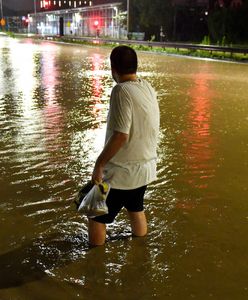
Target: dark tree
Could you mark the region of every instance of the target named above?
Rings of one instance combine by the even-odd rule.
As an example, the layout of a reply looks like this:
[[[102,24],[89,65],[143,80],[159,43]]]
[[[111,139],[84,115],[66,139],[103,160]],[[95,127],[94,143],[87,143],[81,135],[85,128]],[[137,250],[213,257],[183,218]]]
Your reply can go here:
[[[248,0],[238,1],[233,1],[227,0],[225,1],[216,1],[209,15],[209,31],[210,37],[213,42],[226,43],[243,43],[248,42],[248,25],[247,21],[248,11]]]
[[[157,40],[160,38],[161,26],[166,39],[170,38],[172,34],[173,20],[173,8],[170,0],[131,0],[130,3],[130,23],[132,31],[144,31],[146,39],[150,39],[154,34]]]

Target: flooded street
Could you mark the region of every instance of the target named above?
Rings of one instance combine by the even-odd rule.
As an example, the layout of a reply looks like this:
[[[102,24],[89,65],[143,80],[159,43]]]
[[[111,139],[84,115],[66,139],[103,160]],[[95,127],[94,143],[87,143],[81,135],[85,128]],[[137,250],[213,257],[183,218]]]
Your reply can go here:
[[[145,204],[149,225],[149,235],[144,238],[132,238],[124,210],[108,228],[108,241],[104,247],[89,249],[87,242],[87,219],[77,213],[73,201],[78,187],[87,182],[91,175],[93,163],[103,146],[110,93],[114,83],[111,77],[109,61],[110,48],[58,44],[45,41],[37,42],[30,39],[19,40],[0,36],[0,205],[0,300],[13,300],[134,299],[195,299],[248,300],[248,92],[248,65],[232,63],[201,60],[138,52],[140,62],[139,75],[151,82],[157,91],[161,113],[161,125],[158,166],[158,180],[149,186]]]

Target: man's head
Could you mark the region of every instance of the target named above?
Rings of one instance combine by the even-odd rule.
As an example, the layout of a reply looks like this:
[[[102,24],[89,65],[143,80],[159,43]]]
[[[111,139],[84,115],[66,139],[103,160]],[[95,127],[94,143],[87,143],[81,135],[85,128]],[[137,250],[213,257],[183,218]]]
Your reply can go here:
[[[124,46],[119,46],[113,49],[111,53],[110,57],[112,72],[114,71],[115,72],[119,75],[134,74],[136,74],[138,62],[137,61],[137,56],[135,51],[131,48],[123,45]]]

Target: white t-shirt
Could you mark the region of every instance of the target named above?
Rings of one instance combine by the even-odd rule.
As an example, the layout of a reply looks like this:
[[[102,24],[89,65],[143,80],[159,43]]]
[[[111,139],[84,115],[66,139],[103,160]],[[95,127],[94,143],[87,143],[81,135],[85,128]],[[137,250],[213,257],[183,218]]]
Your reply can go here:
[[[106,165],[104,171],[104,179],[109,181],[112,188],[119,189],[134,189],[146,185],[156,179],[156,152],[159,130],[159,110],[156,93],[149,83],[145,80],[139,79],[136,81],[128,81],[118,84],[113,88],[110,100],[110,108],[108,116],[106,136],[106,142],[115,131],[121,132],[129,135],[128,141]]]

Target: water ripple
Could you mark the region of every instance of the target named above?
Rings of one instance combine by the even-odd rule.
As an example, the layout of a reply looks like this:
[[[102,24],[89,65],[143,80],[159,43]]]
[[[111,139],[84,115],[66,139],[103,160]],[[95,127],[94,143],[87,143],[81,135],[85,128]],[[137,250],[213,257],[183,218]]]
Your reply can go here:
[[[122,211],[114,223],[108,226],[106,246],[90,249],[87,243],[87,218],[78,213],[73,203],[75,194],[79,187],[90,178],[94,162],[104,143],[109,96],[113,85],[108,62],[109,49],[54,44],[45,42],[4,38],[0,36],[0,65],[1,69],[0,76],[0,182],[1,190],[0,219],[2,223],[0,249],[0,289],[6,299],[17,298],[23,293],[31,299],[39,292],[40,298],[49,299],[51,292],[59,299],[63,299],[65,294],[71,299],[97,298],[112,295],[114,299],[140,298],[177,299],[195,297],[201,299],[208,297],[202,293],[207,291],[215,296],[224,295],[230,287],[238,298],[247,285],[244,276],[237,282],[237,274],[246,274],[245,263],[248,251],[246,239],[247,217],[247,118],[248,112],[246,67],[242,65],[216,63],[140,53],[140,76],[149,80],[155,87],[158,93],[161,116],[161,127],[158,151],[158,179],[148,186],[145,202],[149,231],[146,238],[133,238],[126,213]],[[216,288],[212,284],[212,274],[216,275]]]

